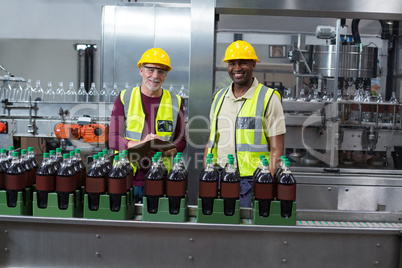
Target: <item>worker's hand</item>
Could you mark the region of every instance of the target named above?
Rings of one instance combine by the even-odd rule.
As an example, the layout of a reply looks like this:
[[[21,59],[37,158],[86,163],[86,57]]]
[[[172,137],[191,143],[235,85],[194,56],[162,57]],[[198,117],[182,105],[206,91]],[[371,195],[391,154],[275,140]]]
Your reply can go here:
[[[149,134],[142,140],[144,141],[148,141],[154,139],[158,139],[162,140],[158,135],[150,133],[151,134]]]
[[[134,146],[140,143],[140,141],[138,141],[130,140],[128,143],[127,147],[129,148]]]
[[[165,151],[161,150],[163,158],[164,157],[168,156],[167,157],[176,155],[177,153],[177,149],[175,148]]]

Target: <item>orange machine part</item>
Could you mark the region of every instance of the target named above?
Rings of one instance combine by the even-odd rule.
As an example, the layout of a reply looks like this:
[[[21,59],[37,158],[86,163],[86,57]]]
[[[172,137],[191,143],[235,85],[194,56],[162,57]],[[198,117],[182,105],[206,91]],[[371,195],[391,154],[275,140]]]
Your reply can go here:
[[[86,125],[82,126],[81,131],[81,137],[83,138],[84,142],[91,143],[104,143],[108,141],[108,129],[109,131],[108,125],[100,124],[88,124],[90,125]]]
[[[81,138],[80,133],[80,131],[81,125],[77,124],[67,124],[59,123],[61,124],[57,124],[55,128],[55,134],[58,139],[73,139],[71,138],[77,139],[77,140]]]
[[[0,133],[5,133],[7,130],[7,126],[4,124],[6,123],[0,122]]]

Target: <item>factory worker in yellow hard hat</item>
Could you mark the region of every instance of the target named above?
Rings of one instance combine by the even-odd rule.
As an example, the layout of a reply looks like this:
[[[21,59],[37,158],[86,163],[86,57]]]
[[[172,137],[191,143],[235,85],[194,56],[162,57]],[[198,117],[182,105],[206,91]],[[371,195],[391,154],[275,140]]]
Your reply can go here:
[[[227,63],[229,75],[233,82],[229,86],[218,91],[214,98],[210,112],[211,129],[208,143],[205,149],[204,159],[208,153],[213,153],[215,161],[223,168],[228,160],[228,154],[233,154],[241,177],[240,186],[240,207],[251,207],[253,173],[260,162],[260,155],[265,155],[269,160],[269,171],[274,174],[284,147],[284,136],[286,130],[280,94],[276,90],[269,88],[258,82],[253,75],[258,59],[253,46],[247,42],[239,40],[234,42],[228,46],[223,61]]]
[[[115,100],[111,118],[109,133],[109,147],[120,152],[141,142],[154,139],[161,139],[172,142],[176,147],[173,149],[162,151],[165,165],[171,165],[170,157],[184,150],[186,146],[185,125],[182,100],[179,96],[162,88],[164,82],[168,74],[172,69],[170,59],[167,53],[162,48],[151,48],[143,53],[137,64],[142,80],[141,86],[123,90]],[[142,159],[138,159],[133,165],[134,171],[134,186],[136,202],[140,202],[144,193],[144,178],[150,167],[151,160],[147,157]],[[155,152],[151,151],[148,156],[152,156]]]

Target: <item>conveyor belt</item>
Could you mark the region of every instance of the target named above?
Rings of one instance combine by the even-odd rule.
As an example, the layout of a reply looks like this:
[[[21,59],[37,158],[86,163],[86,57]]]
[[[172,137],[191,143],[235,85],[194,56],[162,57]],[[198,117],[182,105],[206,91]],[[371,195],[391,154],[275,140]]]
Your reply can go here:
[[[315,221],[299,220],[295,222],[297,226],[302,226],[325,227],[337,227],[360,228],[398,228],[398,229],[402,228],[402,223],[391,223],[385,222],[387,223],[379,222],[361,222],[339,221]],[[253,223],[252,219],[241,219],[241,224],[248,225],[252,225]],[[187,222],[196,222],[196,217],[189,217]],[[136,221],[141,221],[141,215],[136,215],[134,219]]]

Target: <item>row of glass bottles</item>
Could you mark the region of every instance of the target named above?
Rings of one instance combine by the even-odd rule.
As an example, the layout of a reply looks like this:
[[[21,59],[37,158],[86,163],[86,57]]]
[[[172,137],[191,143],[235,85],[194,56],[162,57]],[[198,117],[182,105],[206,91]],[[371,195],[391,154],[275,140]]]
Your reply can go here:
[[[112,90],[108,90],[105,82],[99,92],[96,88],[95,83],[91,83],[91,86],[88,92],[85,88],[84,83],[80,83],[80,87],[76,90],[73,82],[70,82],[68,89],[64,89],[64,82],[59,82],[57,89],[53,88],[52,82],[48,82],[47,87],[43,89],[39,80],[36,81],[35,87],[32,87],[31,79],[28,80],[24,88],[21,86],[20,82],[16,82],[12,87],[10,81],[4,81],[4,82],[1,88],[1,99],[7,99],[11,102],[28,102],[31,97],[31,101],[46,102],[114,102],[120,92],[115,82]],[[127,83],[125,88],[129,88]]]

